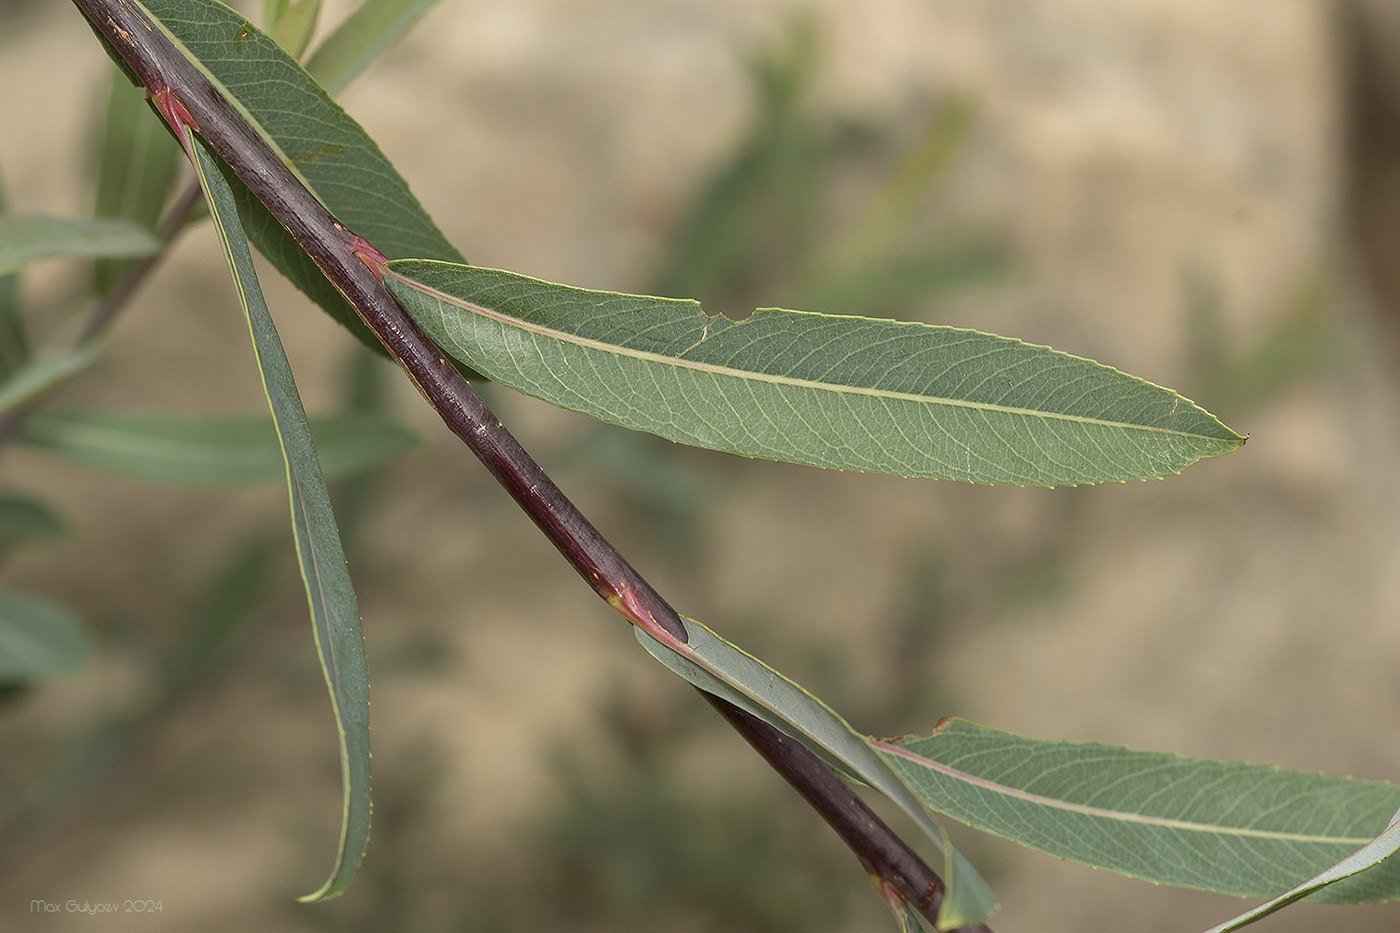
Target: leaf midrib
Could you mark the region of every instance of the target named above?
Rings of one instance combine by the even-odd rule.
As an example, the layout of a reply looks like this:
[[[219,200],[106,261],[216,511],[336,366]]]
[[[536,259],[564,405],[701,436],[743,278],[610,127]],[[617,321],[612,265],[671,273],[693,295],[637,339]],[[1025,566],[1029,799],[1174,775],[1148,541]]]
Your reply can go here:
[[[1300,842],[1312,844],[1360,845],[1370,841],[1373,836],[1339,837],[1225,826],[1137,814],[1074,803],[1029,792],[965,772],[917,754],[907,749],[877,740],[870,743],[885,754],[903,758],[929,770],[937,772],[967,784],[1040,806],[1097,818],[1185,831],[1287,842]]]
[[[1128,429],[1214,441],[1225,440],[1212,435],[1191,433],[1161,427],[975,401],[824,382],[705,363],[604,342],[520,319],[462,299],[407,277],[389,268],[386,273],[407,286],[438,300],[486,318],[548,339],[627,358],[743,380],[760,381],[775,385],[931,405],[939,405],[1027,417],[1052,419],[1102,427]]]

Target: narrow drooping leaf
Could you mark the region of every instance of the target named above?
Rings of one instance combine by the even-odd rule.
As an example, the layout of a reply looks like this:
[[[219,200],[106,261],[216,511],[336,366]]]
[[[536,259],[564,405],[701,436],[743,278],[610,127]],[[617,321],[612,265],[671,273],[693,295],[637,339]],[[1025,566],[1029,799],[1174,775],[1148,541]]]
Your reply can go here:
[[[25,363],[29,356],[28,336],[22,308],[18,273],[0,274],[0,380],[4,380]],[[0,183],[0,216],[4,216],[8,210],[4,186]]]
[[[945,721],[931,736],[874,742],[876,750],[929,807],[964,823],[1057,856],[1155,882],[1243,896],[1269,896],[1309,878],[1366,845],[1389,824],[1400,803],[1400,786],[1237,763],[1186,758],[1104,745],[1030,739],[954,719]],[[1395,861],[1320,890],[1314,899],[1336,902],[1389,900],[1400,897],[1400,863]]]
[[[338,728],[343,782],[343,814],[341,836],[335,866],[323,887],[301,899],[310,902],[339,895],[346,890],[367,846],[370,822],[370,757],[368,707],[368,680],[360,615],[341,543],[307,420],[286,356],[260,290],[230,189],[210,153],[181,125],[181,136],[202,184],[247,317],[264,386],[284,452],[294,535],[311,613],[315,640],[325,675]]]
[[[199,417],[127,412],[85,411],[50,411],[33,414],[21,427],[17,439],[86,467],[140,480],[196,486],[244,486],[286,482],[286,465],[276,426],[265,417]],[[384,416],[344,414],[311,419],[310,425],[323,475],[330,479],[348,476],[374,466],[411,447],[417,441],[409,431]]]
[[[688,444],[757,457],[824,467],[997,484],[1050,486],[1150,478],[1179,472],[1200,458],[1229,453],[1245,440],[1181,395],[1100,364],[1023,342],[958,328],[761,308],[743,322],[705,315],[696,302],[598,292],[552,284],[512,273],[433,261],[390,262],[385,282],[416,321],[451,355],[497,382],[567,409]]]
[[[1286,892],[1205,932],[1207,933],[1231,933],[1340,881],[1374,869],[1392,857],[1400,847],[1400,813],[1397,813],[1385,831],[1355,852],[1311,878]]]
[[[81,668],[91,654],[90,638],[81,621],[69,610],[47,599],[0,587],[0,681],[10,682],[32,680],[73,672]]]
[[[132,86],[120,72],[113,70],[98,155],[95,212],[96,216],[125,218],[148,230],[154,231],[176,176],[178,149],[158,118],[151,111],[141,90]],[[100,260],[95,267],[96,291],[104,295],[117,280],[126,263],[118,260]]]
[[[56,540],[67,533],[67,525],[46,503],[30,498],[10,495],[0,497],[0,560],[17,547],[34,543]]]
[[[234,106],[339,221],[391,258],[416,256],[463,262],[460,253],[447,241],[376,144],[283,49],[234,10],[207,0],[131,0],[131,6],[141,9],[154,27],[165,31]],[[377,352],[385,352],[345,301],[296,242],[236,178],[231,183],[245,229],[253,243],[291,281]]]
[[[306,69],[332,96],[337,95],[372,64],[389,48],[398,42],[438,0],[366,0],[321,43],[306,63]]]
[[[94,344],[86,344],[73,350],[44,352],[34,357],[10,375],[0,386],[0,414],[14,410],[38,399],[86,367],[96,358],[98,347]]]
[[[866,739],[823,702],[780,673],[715,634],[701,623],[685,618],[688,640],[684,645],[668,637],[664,642],[636,625],[633,632],[645,649],[671,670],[703,690],[722,697],[803,742],[841,770],[876,789],[896,803],[945,854],[943,877],[948,888],[939,915],[939,924],[953,927],[983,920],[997,908],[995,897],[972,865],[950,843],[919,800],[872,747]]]
[[[118,218],[73,218],[34,214],[0,214],[0,274],[11,272],[31,263],[58,258],[138,257],[152,254],[160,249],[160,242],[150,231],[137,224]]]

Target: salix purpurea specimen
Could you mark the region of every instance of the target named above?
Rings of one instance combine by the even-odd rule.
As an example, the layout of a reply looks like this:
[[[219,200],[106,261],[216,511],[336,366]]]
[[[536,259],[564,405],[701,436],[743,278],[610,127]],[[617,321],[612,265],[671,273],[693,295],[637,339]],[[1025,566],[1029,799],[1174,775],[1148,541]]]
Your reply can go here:
[[[1088,359],[975,331],[864,317],[765,308],[740,323],[707,314],[693,301],[586,290],[470,265],[444,237],[375,144],[329,97],[399,29],[387,11],[426,5],[373,0],[311,55],[311,71],[240,14],[212,0],[74,0],[109,53],[147,97],[195,171],[245,310],[288,484],[299,562],[341,739],[345,811],[337,867],[311,901],[345,891],[364,853],[369,830],[368,684],[358,610],[305,414],[253,270],[249,243],[356,336],[393,358],[448,427],[468,446],[592,589],[629,622],[645,650],[695,687],[841,836],[905,928],[982,929],[996,902],[976,870],[944,839],[935,812],[1076,861],[1159,882],[1259,897],[1291,892],[1218,929],[1233,928],[1307,893],[1337,901],[1388,900],[1396,889],[1395,868],[1379,864],[1395,845],[1387,827],[1400,799],[1392,786],[1087,744],[1028,739],[953,719],[921,736],[882,740],[861,733],[815,696],[670,605],[576,508],[487,407],[470,380],[484,378],[589,416],[678,441],[754,457],[832,468],[994,484],[1058,486],[1162,477],[1239,447],[1245,439],[1181,395]],[[93,343],[55,358],[11,340],[5,399],[12,425],[44,416],[43,392],[79,370]],[[890,798],[943,857],[936,872],[851,789],[862,785]],[[305,49],[315,4],[268,3],[274,33],[295,53]],[[158,255],[170,238],[167,234],[94,249],[99,256]],[[59,232],[59,253],[79,254],[79,238]]]

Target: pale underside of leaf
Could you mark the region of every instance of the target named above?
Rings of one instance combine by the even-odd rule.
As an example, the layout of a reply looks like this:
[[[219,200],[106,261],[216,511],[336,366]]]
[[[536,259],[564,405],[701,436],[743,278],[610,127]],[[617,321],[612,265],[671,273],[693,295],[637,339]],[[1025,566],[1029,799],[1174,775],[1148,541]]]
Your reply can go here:
[[[962,822],[1058,856],[1160,883],[1244,896],[1267,896],[1309,877],[1370,841],[1400,804],[1400,787],[1237,763],[1184,758],[1097,744],[1036,740],[950,719],[929,737],[875,742],[875,748],[930,807]],[[1392,899],[1400,895],[1400,873],[1386,867],[1319,892],[1317,899],[1342,902]]]
[[[1205,933],[1231,933],[1339,882],[1374,869],[1391,858],[1400,846],[1400,813],[1396,813],[1391,823],[1383,833],[1353,853],[1307,881],[1262,904],[1210,929]]]
[[[1047,486],[1156,477],[1178,472],[1198,459],[1233,451],[1244,439],[1180,395],[1096,363],[1019,341],[960,329],[866,318],[761,309],[741,323],[705,315],[694,302],[574,289],[500,271],[429,261],[393,261],[385,281],[414,318],[448,353],[494,380],[562,407],[681,442],[756,457],[834,468],[988,483]]]

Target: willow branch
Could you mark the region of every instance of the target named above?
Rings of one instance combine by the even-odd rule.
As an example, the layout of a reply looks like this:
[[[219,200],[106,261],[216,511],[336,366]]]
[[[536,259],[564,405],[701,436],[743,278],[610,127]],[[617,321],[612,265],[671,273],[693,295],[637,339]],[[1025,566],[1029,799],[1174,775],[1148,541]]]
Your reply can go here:
[[[169,40],[122,0],[73,0],[96,31],[118,51],[168,118],[189,123],[317,264],[391,354],[442,420],[473,452],[595,592],[632,623],[686,642],[687,635],[677,614],[568,499],[496,417],[477,392],[398,304],[374,271],[385,259],[371,244],[341,225]],[[731,725],[787,779],[849,845],[864,866],[894,888],[909,903],[932,921],[944,892],[940,878],[810,750],[722,700],[706,695]]]

